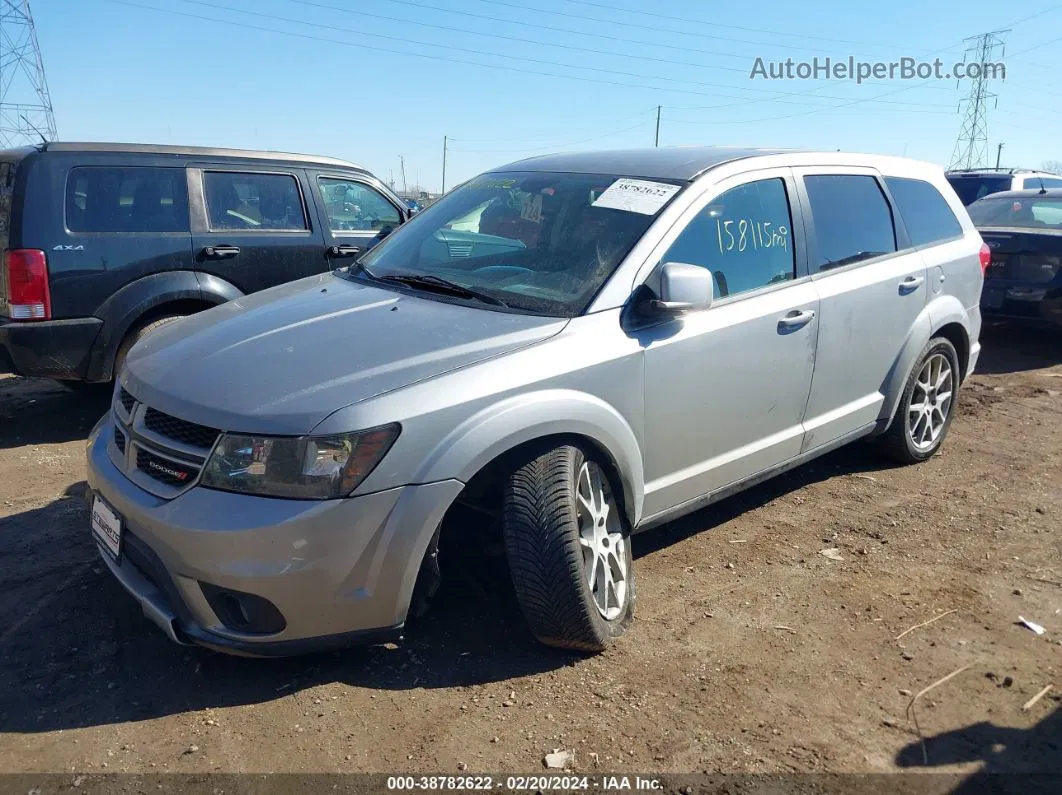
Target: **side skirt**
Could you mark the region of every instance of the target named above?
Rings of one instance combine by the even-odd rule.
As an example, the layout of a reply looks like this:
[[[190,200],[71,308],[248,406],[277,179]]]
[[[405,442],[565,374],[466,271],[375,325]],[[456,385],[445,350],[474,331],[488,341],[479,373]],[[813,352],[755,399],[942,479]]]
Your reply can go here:
[[[881,421],[875,421],[832,441],[807,451],[778,464],[716,490],[692,499],[643,519],[633,531],[637,533],[649,530],[693,512],[759,484],[777,475],[799,466],[813,459],[844,446],[858,439],[872,434],[880,427]]]

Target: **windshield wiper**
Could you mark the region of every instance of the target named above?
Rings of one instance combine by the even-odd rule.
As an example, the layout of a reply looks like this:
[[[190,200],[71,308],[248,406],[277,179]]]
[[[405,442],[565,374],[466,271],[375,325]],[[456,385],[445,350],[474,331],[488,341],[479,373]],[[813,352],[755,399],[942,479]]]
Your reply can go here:
[[[392,282],[431,290],[464,298],[469,298],[493,305],[508,308],[508,304],[493,296],[431,274],[397,274],[391,275],[374,276],[379,281]]]

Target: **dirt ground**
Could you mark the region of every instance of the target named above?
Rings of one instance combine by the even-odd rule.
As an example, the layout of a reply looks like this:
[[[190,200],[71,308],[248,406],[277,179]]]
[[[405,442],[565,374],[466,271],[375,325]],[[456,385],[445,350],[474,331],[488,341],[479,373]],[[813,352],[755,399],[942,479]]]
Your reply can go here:
[[[82,502],[84,437],[107,405],[46,382],[0,376],[0,771],[51,772],[542,772],[546,752],[574,750],[576,771],[743,772],[872,772],[924,767],[921,744],[905,712],[912,695],[964,665],[968,669],[918,699],[916,712],[932,770],[1062,772],[1062,338],[1012,329],[987,329],[980,371],[962,392],[958,415],[941,454],[919,467],[891,468],[866,445],[850,447],[690,517],[635,539],[639,607],[631,632],[609,652],[589,659],[541,648],[527,635],[510,590],[487,577],[450,577],[433,612],[398,645],[280,661],[247,660],[173,645],[140,614],[98,561]],[[1021,707],[1049,683],[1055,688],[1025,712]],[[1019,615],[1044,626],[1041,636],[1018,623]],[[940,620],[897,636],[950,610]],[[837,548],[841,561],[819,554]]]

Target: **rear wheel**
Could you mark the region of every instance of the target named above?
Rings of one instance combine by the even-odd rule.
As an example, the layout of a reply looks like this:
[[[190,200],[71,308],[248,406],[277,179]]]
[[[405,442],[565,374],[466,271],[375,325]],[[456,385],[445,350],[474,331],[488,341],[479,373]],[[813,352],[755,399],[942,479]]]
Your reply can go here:
[[[176,320],[182,319],[186,315],[171,315],[158,318],[144,325],[129,333],[121,343],[116,353],[112,372],[115,380],[119,377],[123,368],[129,351],[135,343],[153,331],[160,327]]]
[[[910,376],[891,424],[881,441],[883,451],[893,459],[906,464],[922,462],[934,455],[943,443],[954,415],[959,386],[960,372],[957,353],[952,343],[946,338],[938,337],[930,340]]]
[[[503,535],[517,599],[535,637],[548,645],[582,651],[601,652],[625,631],[632,618],[635,598],[633,564],[627,523],[603,466],[576,446],[561,446],[535,458],[512,473],[506,492],[503,519]]]

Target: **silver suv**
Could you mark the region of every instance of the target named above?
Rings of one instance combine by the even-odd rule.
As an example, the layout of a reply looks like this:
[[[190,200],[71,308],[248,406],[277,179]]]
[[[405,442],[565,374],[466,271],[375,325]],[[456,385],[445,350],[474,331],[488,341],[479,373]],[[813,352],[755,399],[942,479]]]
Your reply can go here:
[[[245,654],[274,655],[395,637],[440,573],[462,575],[462,560],[445,557],[447,537],[472,534],[469,505],[495,528],[531,632],[547,644],[585,651],[601,651],[628,628],[636,596],[629,535],[666,522],[860,437],[875,436],[886,453],[907,464],[930,458],[947,435],[959,388],[979,358],[979,296],[988,252],[939,167],[891,157],[710,148],[683,148],[559,155],[524,160],[470,180],[415,217],[353,266],[247,296],[163,327],[134,346],[116,388],[112,410],[90,434],[88,457],[93,532],[108,568],[173,640]]]

